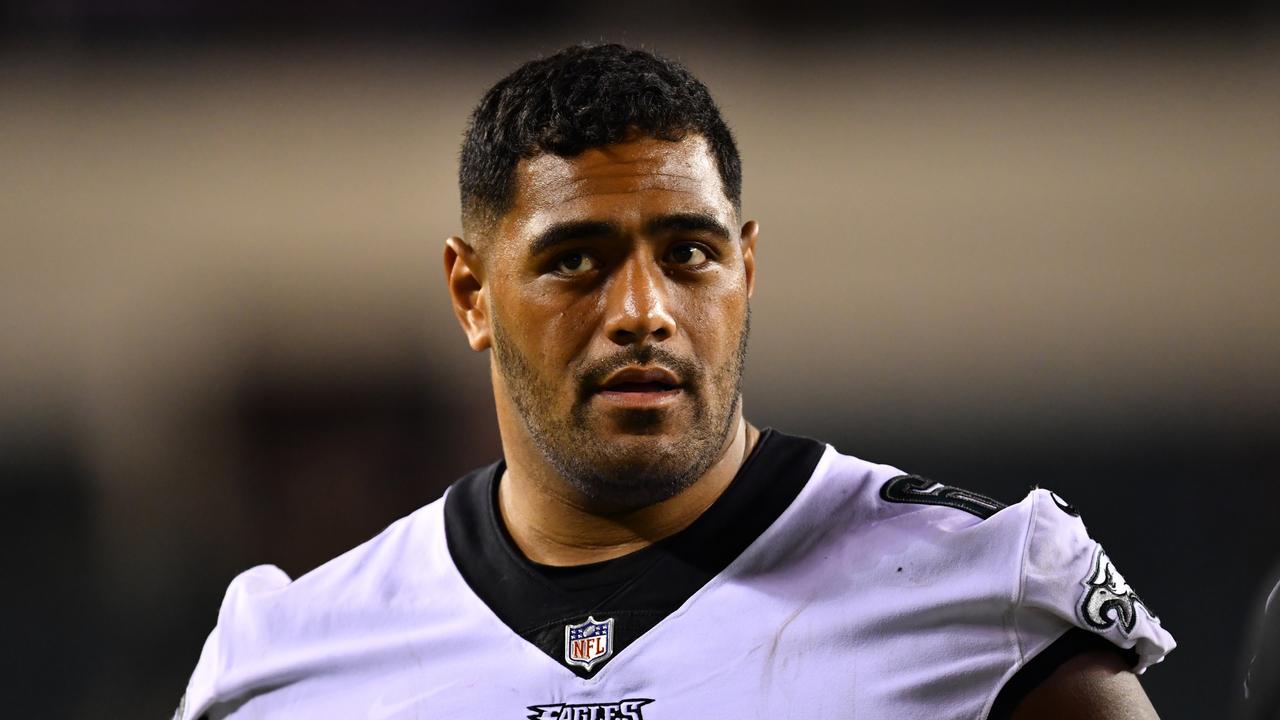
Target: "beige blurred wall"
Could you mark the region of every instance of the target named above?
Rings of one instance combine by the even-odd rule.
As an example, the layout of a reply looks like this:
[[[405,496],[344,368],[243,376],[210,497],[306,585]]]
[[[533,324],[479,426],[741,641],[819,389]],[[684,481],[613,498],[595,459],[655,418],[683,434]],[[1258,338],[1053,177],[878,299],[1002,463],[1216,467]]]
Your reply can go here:
[[[1274,43],[1172,36],[1141,42],[1103,36],[1032,42],[917,38],[760,49],[745,41],[710,50],[702,41],[656,46],[686,60],[713,88],[738,136],[745,160],[745,211],[764,225],[748,392],[756,409],[820,406],[912,413],[986,403],[1015,412],[1091,413],[1180,399],[1246,414],[1271,413],[1280,385],[1280,316],[1275,288],[1280,255],[1280,56]],[[167,56],[9,51],[0,74],[0,329],[0,414],[10,423],[73,422],[121,462],[154,462],[152,442],[176,409],[215,404],[245,352],[267,353],[298,369],[422,362],[475,401],[486,404],[484,361],[468,353],[446,305],[439,260],[441,240],[457,230],[456,156],[467,111],[485,88],[523,54],[515,49],[255,48]]]

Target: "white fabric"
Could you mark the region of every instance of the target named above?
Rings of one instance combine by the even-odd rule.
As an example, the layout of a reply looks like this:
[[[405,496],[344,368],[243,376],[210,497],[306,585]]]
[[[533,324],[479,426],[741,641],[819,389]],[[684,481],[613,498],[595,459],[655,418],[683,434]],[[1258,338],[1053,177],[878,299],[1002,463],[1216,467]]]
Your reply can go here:
[[[623,650],[591,679],[581,679],[505,626],[472,592],[454,566],[445,544],[442,499],[395,523],[379,536],[293,582],[273,566],[255,568],[234,579],[187,690],[182,718],[328,718],[382,720],[394,718],[538,718],[612,720],[720,718],[984,719],[1001,687],[1022,665],[1073,625],[1089,628],[1080,611],[1098,550],[1079,519],[1058,508],[1048,491],[1038,490],[986,520],[949,507],[885,502],[877,492],[899,470],[845,456],[828,447],[808,484],[784,514],[733,563],[664,620]],[[1138,604],[1136,623],[1128,633],[1116,623],[1102,633],[1118,646],[1137,649],[1143,671],[1175,646],[1157,620]],[[560,704],[603,707],[560,708]]]

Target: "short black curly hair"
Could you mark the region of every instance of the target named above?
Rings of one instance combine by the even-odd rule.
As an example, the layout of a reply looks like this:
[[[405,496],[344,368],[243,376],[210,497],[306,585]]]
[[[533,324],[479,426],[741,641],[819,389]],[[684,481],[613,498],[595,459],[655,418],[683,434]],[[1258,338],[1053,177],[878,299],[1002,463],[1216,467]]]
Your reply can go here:
[[[651,53],[617,44],[584,44],[568,47],[548,57],[527,62],[489,89],[472,113],[461,152],[459,178],[463,221],[468,230],[488,227],[510,209],[514,197],[516,167],[520,160],[547,153],[570,157],[589,149],[618,143],[632,133],[676,142],[691,133],[704,136],[716,161],[726,197],[740,209],[741,164],[734,138],[705,85],[678,63]]]

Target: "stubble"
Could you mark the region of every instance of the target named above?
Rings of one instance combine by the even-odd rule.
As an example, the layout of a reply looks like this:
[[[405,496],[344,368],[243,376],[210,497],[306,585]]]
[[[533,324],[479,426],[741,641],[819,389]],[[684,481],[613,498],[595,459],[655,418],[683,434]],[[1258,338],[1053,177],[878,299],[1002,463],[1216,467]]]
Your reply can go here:
[[[749,309],[739,334],[736,350],[721,366],[708,368],[656,345],[632,346],[572,371],[573,402],[567,411],[557,406],[558,378],[544,378],[510,338],[498,317],[493,317],[493,347],[499,372],[533,442],[558,474],[592,506],[612,513],[638,509],[673,497],[694,483],[718,460],[727,442],[740,401],[750,325]],[[591,394],[608,375],[625,366],[659,364],[675,372],[684,382],[689,401],[688,427],[674,438],[653,434],[670,421],[669,410],[628,410],[618,418],[625,440],[610,440],[599,426],[607,421],[592,414]]]

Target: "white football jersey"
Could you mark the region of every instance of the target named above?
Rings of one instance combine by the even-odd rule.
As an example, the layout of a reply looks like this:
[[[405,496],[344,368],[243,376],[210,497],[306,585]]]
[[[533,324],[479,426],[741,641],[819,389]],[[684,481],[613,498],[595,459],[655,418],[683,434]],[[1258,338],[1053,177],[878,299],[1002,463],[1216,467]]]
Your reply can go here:
[[[1140,673],[1175,647],[1173,640],[1088,533],[1074,509],[1048,490],[1036,490],[1013,506],[848,456],[813,440],[767,431],[723,496],[686,530],[641,551],[610,561],[570,569],[535,565],[516,549],[494,509],[501,463],[473,472],[452,486],[445,497],[400,520],[366,543],[294,581],[274,566],[253,568],[233,580],[177,715],[182,720],[234,718],[633,720],[704,718],[824,718],[968,720],[1005,716],[1042,679],[1077,652],[1102,644],[1125,654]]]

